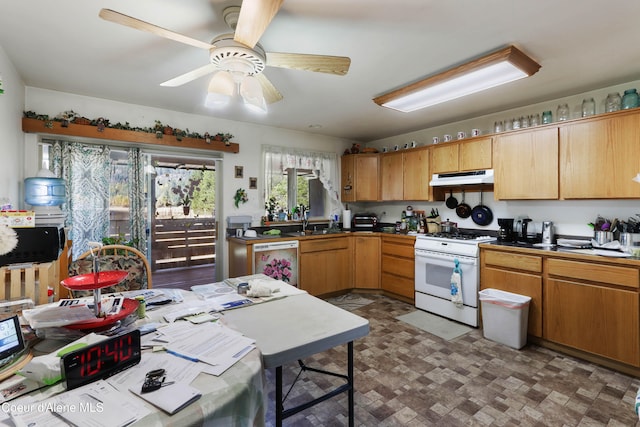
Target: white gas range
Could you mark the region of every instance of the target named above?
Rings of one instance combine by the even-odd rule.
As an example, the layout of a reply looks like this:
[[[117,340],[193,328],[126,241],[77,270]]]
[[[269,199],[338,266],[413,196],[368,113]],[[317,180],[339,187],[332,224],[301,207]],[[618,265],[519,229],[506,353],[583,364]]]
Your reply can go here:
[[[474,327],[478,327],[479,256],[479,244],[498,240],[494,237],[473,231],[453,234],[436,234],[418,235],[414,246],[415,254],[415,307]],[[458,261],[462,279],[461,289],[463,301],[462,307],[457,307],[451,300],[451,280],[456,258]]]

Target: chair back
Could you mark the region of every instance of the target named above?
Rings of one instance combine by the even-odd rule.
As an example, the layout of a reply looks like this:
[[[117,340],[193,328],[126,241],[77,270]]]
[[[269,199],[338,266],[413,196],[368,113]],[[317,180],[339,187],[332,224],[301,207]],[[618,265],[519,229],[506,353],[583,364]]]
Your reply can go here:
[[[101,292],[108,293],[152,288],[152,278],[150,265],[145,255],[137,249],[129,246],[115,244],[102,246],[99,253],[99,271],[121,270],[128,271],[128,275],[122,283],[113,286],[105,288]],[[93,272],[93,258],[91,250],[89,250],[79,256],[76,260],[71,262],[69,266],[69,276],[73,276],[81,274],[85,274]],[[86,296],[91,292],[84,291],[72,291],[74,297]]]

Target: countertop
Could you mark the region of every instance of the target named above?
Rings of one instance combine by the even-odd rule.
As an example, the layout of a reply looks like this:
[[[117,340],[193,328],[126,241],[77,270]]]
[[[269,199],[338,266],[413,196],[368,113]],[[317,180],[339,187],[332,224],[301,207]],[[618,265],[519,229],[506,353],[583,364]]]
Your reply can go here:
[[[503,242],[495,241],[497,242],[489,242],[480,244],[480,248],[489,248],[503,250],[507,252],[516,252],[534,255],[551,256],[560,256],[566,258],[603,263],[640,267],[640,257],[631,256],[627,257],[605,256],[586,253],[586,250],[572,248],[558,247],[560,246],[545,247],[535,246],[530,243],[525,243]],[[612,256],[617,251],[605,251],[612,252]]]
[[[311,240],[331,238],[353,236],[389,236],[400,237],[410,239],[415,239],[415,235],[398,233],[389,233],[373,231],[342,231],[337,232],[310,234],[302,234],[298,232],[292,233],[283,233],[279,235],[258,235],[255,237],[244,237],[228,236],[227,240],[241,243],[250,244],[273,241],[294,240]]]

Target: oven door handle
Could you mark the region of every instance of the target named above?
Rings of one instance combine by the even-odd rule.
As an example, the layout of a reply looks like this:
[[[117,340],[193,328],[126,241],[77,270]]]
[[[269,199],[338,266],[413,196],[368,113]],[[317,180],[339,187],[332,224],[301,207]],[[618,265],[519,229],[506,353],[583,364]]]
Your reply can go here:
[[[432,252],[421,252],[415,251],[415,258],[427,261],[444,261],[451,262],[455,259],[458,259],[461,264],[473,265],[477,263],[477,259],[469,257],[462,256],[442,255]]]

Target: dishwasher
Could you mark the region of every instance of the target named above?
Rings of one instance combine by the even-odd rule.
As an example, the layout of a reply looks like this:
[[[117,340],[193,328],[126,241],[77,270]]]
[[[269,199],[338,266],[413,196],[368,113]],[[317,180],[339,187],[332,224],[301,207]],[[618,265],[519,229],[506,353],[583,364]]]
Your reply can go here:
[[[261,273],[278,280],[281,280],[293,286],[298,286],[298,251],[299,243],[297,240],[285,241],[253,244],[253,274]]]

